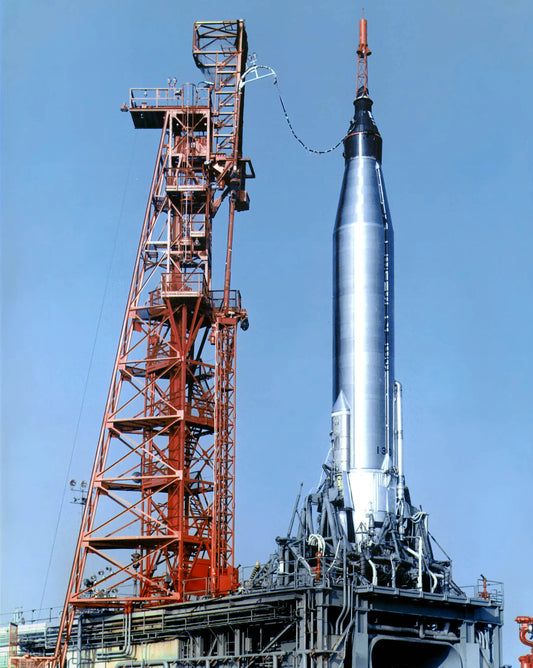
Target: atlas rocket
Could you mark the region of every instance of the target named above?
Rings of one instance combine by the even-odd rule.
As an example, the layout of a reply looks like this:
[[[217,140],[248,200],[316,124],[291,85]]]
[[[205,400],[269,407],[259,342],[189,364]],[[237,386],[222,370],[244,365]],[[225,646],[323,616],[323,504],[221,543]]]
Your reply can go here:
[[[399,415],[401,387],[394,383],[394,330],[393,231],[382,172],[382,141],[372,113],[372,101],[369,96],[366,58],[370,53],[366,40],[366,19],[361,19],[360,26],[358,81],[354,116],[344,141],[345,168],[334,232],[333,319],[333,398],[332,421],[332,462],[344,495],[343,523],[350,539],[356,542],[358,532],[368,531],[369,526],[380,525],[386,514],[395,511],[401,490],[401,463],[398,456]]]

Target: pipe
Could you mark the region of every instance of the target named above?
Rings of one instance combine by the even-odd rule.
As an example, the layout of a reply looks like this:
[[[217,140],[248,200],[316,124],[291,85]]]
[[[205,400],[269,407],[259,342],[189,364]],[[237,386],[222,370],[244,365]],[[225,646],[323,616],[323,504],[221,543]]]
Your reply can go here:
[[[339,540],[337,544],[337,546],[333,560],[326,573],[328,576],[330,572],[334,566],[338,556],[338,554],[342,544],[340,540]]]
[[[153,668],[161,666],[163,668],[169,668],[170,661],[162,660],[156,660],[152,661],[148,660],[141,660],[143,661],[138,661],[123,663],[117,663],[114,668]]]
[[[325,541],[322,535],[318,534],[311,534],[308,539],[308,544],[311,546],[317,546],[318,551],[325,552]]]
[[[443,574],[436,573],[432,571],[428,568],[428,572],[432,579],[431,593],[433,593],[437,587],[438,585],[438,580],[444,578]]]
[[[341,612],[336,622],[335,627],[335,634],[338,635],[342,624],[344,621],[348,613],[348,611],[351,607],[351,597],[353,592],[353,588],[348,586],[348,578],[344,577],[343,580],[343,592],[344,596],[343,605]],[[344,566],[346,566],[346,556],[344,559]],[[344,550],[344,556],[346,553]]]
[[[342,580],[343,590],[343,602],[341,612],[337,618],[335,625],[335,635],[338,635],[340,630],[340,624],[345,614],[345,609],[347,602],[347,578],[343,576]],[[343,573],[346,574],[346,553],[343,549]]]
[[[403,506],[405,495],[405,481],[403,463],[403,424],[402,401],[402,386],[399,381],[395,381],[394,386],[395,428],[397,458],[398,476],[397,498],[398,508],[403,510]],[[403,533],[403,528],[401,525],[400,532]]]
[[[391,569],[391,586],[394,590],[396,587],[396,577],[397,563],[397,559],[395,559],[395,555],[391,555],[390,557]]]
[[[123,658],[130,658],[131,646],[131,612],[124,613],[124,644],[122,648],[116,651],[105,652],[101,649],[96,649],[96,655],[98,660],[118,659]]]
[[[413,556],[418,559],[418,570],[417,589],[422,590],[423,583],[422,578],[422,558],[423,554],[422,549],[422,540],[421,536],[417,536],[418,540],[419,546],[418,552],[417,552],[406,546],[406,551]]]
[[[307,561],[302,556],[297,553],[295,549],[291,546],[289,546],[290,551],[291,551],[298,561],[302,563],[309,573],[310,574],[312,575],[312,571],[311,567]]]
[[[372,585],[377,587],[378,583],[378,579],[377,568],[373,561],[371,559],[367,559],[367,562],[371,565],[372,571]]]
[[[229,307],[229,300],[230,293],[231,273],[232,253],[233,239],[234,223],[235,205],[235,199],[236,197],[234,192],[232,192],[229,201],[228,232],[227,241],[226,258],[224,282],[223,306],[226,311]]]
[[[298,508],[301,496],[302,489],[303,485],[301,482],[300,486],[294,506],[290,521],[289,526],[287,533],[287,538],[290,538],[295,518]]]
[[[442,631],[426,629],[422,626],[419,628],[395,626],[380,624],[368,624],[369,630],[383,632],[391,632],[395,634],[403,634],[417,636],[422,639],[429,638],[437,640],[450,641],[458,641],[458,636],[452,632],[448,631]]]
[[[83,646],[82,642],[83,622],[83,612],[81,612],[78,617],[77,622],[77,664],[78,668],[82,665],[82,650]]]

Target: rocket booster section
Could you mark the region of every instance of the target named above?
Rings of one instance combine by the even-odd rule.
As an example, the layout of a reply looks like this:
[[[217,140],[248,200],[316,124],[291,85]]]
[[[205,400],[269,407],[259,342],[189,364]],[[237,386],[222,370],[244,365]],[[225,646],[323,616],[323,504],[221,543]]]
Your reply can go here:
[[[382,141],[372,115],[372,101],[368,96],[366,76],[366,56],[370,53],[366,44],[366,20],[360,31],[359,59],[364,61],[364,80],[358,88],[354,117],[344,141],[345,170],[334,233],[334,269],[333,288],[334,318],[332,440],[333,464],[336,471],[342,473],[346,513],[345,527],[355,537],[362,522],[367,527],[382,522],[385,513],[394,511],[397,483],[393,417],[394,356],[393,351],[393,233],[381,170]]]

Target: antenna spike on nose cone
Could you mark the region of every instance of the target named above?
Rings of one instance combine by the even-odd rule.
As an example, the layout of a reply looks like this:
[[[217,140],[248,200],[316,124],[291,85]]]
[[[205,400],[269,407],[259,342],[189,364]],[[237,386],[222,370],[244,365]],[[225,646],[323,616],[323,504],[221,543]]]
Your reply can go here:
[[[364,8],[363,11],[363,18],[360,19],[359,24],[359,45],[357,51],[358,58],[357,75],[356,98],[368,96],[368,73],[367,58],[371,53],[367,41],[367,21],[364,17]]]

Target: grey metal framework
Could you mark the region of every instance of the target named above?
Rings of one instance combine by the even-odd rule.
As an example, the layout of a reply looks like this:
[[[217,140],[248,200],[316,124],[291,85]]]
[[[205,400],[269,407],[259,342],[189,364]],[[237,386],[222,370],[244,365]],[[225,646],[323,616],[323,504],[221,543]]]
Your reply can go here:
[[[444,666],[448,668],[471,668],[501,666],[500,626],[502,622],[501,601],[488,600],[482,596],[448,595],[393,589],[389,587],[355,586],[349,579],[341,585],[332,585],[327,577],[301,574],[297,578],[265,576],[259,567],[256,578],[245,583],[240,593],[221,599],[208,599],[184,603],[176,606],[133,613],[129,615],[84,612],[78,619],[72,635],[68,657],[70,665],[85,666],[181,668],[199,666],[203,668],[263,666],[270,668],[297,668],[350,666],[354,668],[399,668],[403,666]],[[23,649],[44,654],[54,648],[49,637],[54,633],[48,628],[48,647],[44,646],[45,633],[20,641]]]

